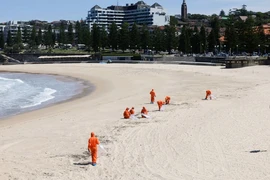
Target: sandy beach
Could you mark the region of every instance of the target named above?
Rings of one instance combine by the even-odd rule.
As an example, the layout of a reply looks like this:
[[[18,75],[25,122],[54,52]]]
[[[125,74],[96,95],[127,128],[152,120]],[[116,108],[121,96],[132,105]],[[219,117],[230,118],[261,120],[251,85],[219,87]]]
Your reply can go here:
[[[54,74],[87,80],[96,86],[95,91],[72,100],[34,111],[11,117],[0,121],[0,180],[41,180],[45,179],[56,180],[78,179],[93,180],[121,179],[152,180],[158,179],[171,180],[265,180],[270,179],[270,92],[269,66],[258,66],[235,69],[225,69],[221,67],[166,65],[158,64],[146,65],[116,64],[51,64],[49,65],[26,65],[0,66],[0,71],[5,71]],[[100,149],[97,166],[85,165],[92,160],[87,151],[87,142],[92,130],[96,134],[106,151]],[[128,107],[134,106],[137,114],[144,105],[149,111],[150,119],[126,120],[122,118],[123,111]],[[156,104],[150,104],[150,97],[149,93],[152,88],[156,90],[157,100],[163,100],[167,94],[171,97],[171,104],[166,106],[164,111],[159,112]],[[216,99],[210,100],[203,100],[207,89],[211,90]]]

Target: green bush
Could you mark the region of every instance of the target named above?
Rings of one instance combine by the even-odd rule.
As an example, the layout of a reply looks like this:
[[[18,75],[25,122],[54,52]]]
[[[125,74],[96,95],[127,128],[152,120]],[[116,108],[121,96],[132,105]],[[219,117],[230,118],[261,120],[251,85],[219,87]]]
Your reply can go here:
[[[133,56],[132,59],[133,60],[141,60],[141,55],[139,54],[137,54]]]

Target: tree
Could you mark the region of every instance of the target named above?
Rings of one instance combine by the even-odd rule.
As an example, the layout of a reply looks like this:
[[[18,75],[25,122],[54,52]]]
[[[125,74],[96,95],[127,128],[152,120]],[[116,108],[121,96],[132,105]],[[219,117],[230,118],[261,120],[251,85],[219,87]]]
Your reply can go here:
[[[108,46],[108,34],[104,26],[103,25],[101,32],[101,46],[103,50]]]
[[[34,25],[32,29],[30,40],[29,43],[31,48],[32,47],[36,46],[36,26]]]
[[[7,37],[7,46],[11,47],[13,44],[13,40],[11,35],[11,31],[9,29]]]
[[[36,44],[38,45],[42,44],[42,33],[41,28],[39,28],[38,35],[36,39]]]
[[[98,52],[99,51],[100,43],[101,45],[100,41],[101,43],[100,31],[99,27],[96,23],[95,25],[94,23],[93,28],[91,33],[92,37],[92,47],[95,52]]]
[[[4,49],[5,45],[4,36],[3,32],[0,32],[0,48],[3,49]]]
[[[164,45],[163,38],[164,40],[164,35],[163,31],[161,31],[158,27],[154,29],[152,39],[153,37],[153,49],[157,51],[161,51],[164,50]]]
[[[226,16],[224,11],[223,8],[220,12],[219,16],[223,17]]]
[[[52,44],[53,46],[56,42],[56,34],[55,29],[52,34]]]
[[[21,29],[19,26],[18,29],[15,40],[16,45],[17,44],[21,44],[22,42],[22,38]]]
[[[69,44],[73,44],[74,40],[73,28],[72,24],[69,24],[68,29],[68,42]]]
[[[83,32],[82,28],[83,24],[78,21],[77,20],[75,27],[75,34],[76,44],[81,44],[83,41]]]
[[[125,50],[129,48],[129,24],[127,23],[123,23],[120,30],[120,38],[119,45],[122,51],[124,52]]]
[[[266,41],[267,38],[264,32],[263,26],[259,26],[258,28],[258,32],[257,32],[259,40],[259,45],[263,48],[265,49]]]
[[[141,45],[142,49],[146,50],[148,48],[150,40],[149,39],[149,33],[148,29],[146,25],[143,25],[141,32]]]
[[[63,22],[61,22],[60,26],[59,39],[59,43],[66,44],[66,42],[67,38],[66,40],[65,26]]]
[[[113,22],[110,27],[109,30],[109,42],[111,47],[113,51],[116,49],[117,49],[118,41],[118,37],[117,24],[116,26],[115,22]]]
[[[200,44],[200,37],[199,32],[197,26],[195,26],[194,29],[192,36],[191,42],[192,48],[192,52],[196,53],[200,53],[201,50],[200,47],[201,49]]]
[[[140,33],[136,24],[137,23],[134,23],[130,32],[130,43],[131,49],[137,49],[140,45]]]
[[[82,35],[81,43],[85,44],[87,47],[88,51],[90,51],[91,45],[91,41],[92,43],[91,39],[91,35],[90,30],[88,24],[87,26],[85,25],[83,26],[81,26],[81,37]]]
[[[25,43],[29,43],[29,33],[27,28],[25,27],[23,30],[23,42]]]
[[[191,34],[191,30],[185,26],[184,26],[181,31],[181,35],[179,37],[179,46],[178,46],[180,51],[182,51],[184,53],[189,53],[190,51],[191,45],[190,40]]]
[[[215,48],[217,44],[217,42],[215,34],[215,30],[213,28],[207,38],[208,40],[208,51],[213,52],[217,51],[216,50],[216,48]]]
[[[47,48],[47,46],[51,47],[53,45],[53,41],[52,28],[50,24],[47,28],[46,32],[44,36],[44,42],[46,46]]]
[[[200,48],[201,46],[200,50],[201,48],[200,53],[201,53],[206,51],[207,41],[205,27],[203,26],[201,26],[200,33],[199,32],[200,42]]]
[[[245,20],[247,21],[238,20],[236,24],[236,28],[238,29],[239,44],[238,44],[240,52],[244,46],[246,50],[251,53],[256,50],[256,51],[259,50],[258,46],[260,42],[260,40],[258,34],[258,30],[259,29],[255,28],[255,23],[253,18],[251,17],[249,17]]]
[[[226,49],[232,51],[230,50],[234,50],[234,48],[238,46],[238,37],[237,32],[235,27],[235,23],[233,19],[229,19],[226,25],[225,35]]]
[[[170,20],[169,25],[172,26],[177,26],[178,25],[178,21],[174,16],[170,16]]]
[[[220,41],[219,40],[219,36],[220,38],[219,34],[220,30],[220,20],[219,22],[218,16],[214,15],[213,14],[211,22],[211,26],[213,31],[213,35],[215,39],[216,42]]]
[[[175,25],[168,25],[170,26],[165,26],[165,33],[166,43],[165,41],[166,46],[166,50],[170,53],[171,53],[171,50],[176,48],[177,41],[175,40],[177,40],[176,37],[176,29]]]

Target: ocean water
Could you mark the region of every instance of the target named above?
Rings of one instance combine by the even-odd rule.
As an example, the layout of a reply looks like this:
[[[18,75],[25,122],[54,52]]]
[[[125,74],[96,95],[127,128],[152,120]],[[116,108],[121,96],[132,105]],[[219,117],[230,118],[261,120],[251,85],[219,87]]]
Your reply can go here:
[[[70,78],[51,75],[36,74],[18,73],[0,73],[0,99],[1,97],[0,106],[0,118],[2,118],[37,109],[47,106],[51,104],[67,100],[83,92],[84,88],[90,88],[90,86],[86,85],[84,81]]]

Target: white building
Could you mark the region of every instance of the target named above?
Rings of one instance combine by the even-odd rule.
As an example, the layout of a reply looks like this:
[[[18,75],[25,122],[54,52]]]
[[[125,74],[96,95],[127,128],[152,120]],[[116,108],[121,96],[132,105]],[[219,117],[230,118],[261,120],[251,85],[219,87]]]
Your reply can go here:
[[[102,8],[97,5],[93,7],[89,12],[88,10],[88,15],[86,20],[89,25],[90,29],[92,29],[92,28],[95,23],[100,26],[104,26],[108,31],[109,24],[110,25],[114,22],[116,23],[119,28],[124,22],[130,23],[128,24],[131,25],[135,23],[139,25],[141,25],[145,24],[149,26],[153,25],[162,26],[169,24],[169,17],[166,13],[165,9],[160,5],[158,3],[154,3],[151,7],[142,1],[139,1],[135,4],[126,4],[126,6],[110,6],[106,8]]]
[[[21,31],[22,37],[23,39],[24,37],[23,38],[24,34],[23,32],[26,28],[27,30],[28,36],[29,36],[32,30],[32,26],[28,23],[30,22],[24,21],[10,21],[5,25],[4,30],[4,35],[6,40],[8,32],[9,30],[11,33],[12,38],[15,38],[17,34],[19,26]]]

